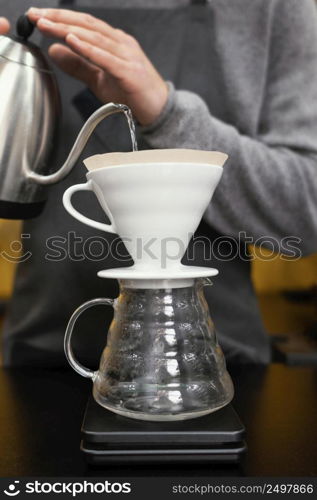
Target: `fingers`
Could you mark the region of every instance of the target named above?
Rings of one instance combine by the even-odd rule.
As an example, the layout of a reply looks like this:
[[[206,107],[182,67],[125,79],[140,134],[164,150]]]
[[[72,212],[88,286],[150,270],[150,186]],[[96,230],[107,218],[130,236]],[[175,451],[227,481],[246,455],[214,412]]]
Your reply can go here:
[[[39,19],[44,17],[46,19],[53,22],[82,27],[92,31],[96,31],[102,34],[110,37],[116,40],[120,40],[122,37],[122,32],[114,28],[107,23],[88,14],[80,12],[64,9],[39,9],[31,7],[27,12],[28,17],[32,22],[37,23]]]
[[[124,77],[126,72],[131,69],[131,63],[116,56],[107,51],[81,40],[73,34],[66,35],[66,42],[72,49],[76,53],[90,62],[96,65],[100,68],[106,71],[116,78],[120,79]]]
[[[51,37],[55,37],[64,40],[69,33],[72,33],[82,40],[105,50],[116,56],[128,59],[129,57],[129,47],[107,36],[103,35],[99,32],[97,32],[78,26],[74,26],[61,23],[56,23],[44,18],[40,18],[36,24],[43,33]]]
[[[4,35],[5,34],[9,31],[10,27],[10,23],[9,22],[6,18],[2,17],[0,17],[0,35]]]
[[[73,75],[82,80],[86,78],[84,74],[85,69],[81,70],[82,66],[81,60],[84,59],[88,63],[105,71],[117,79],[122,79],[129,70],[137,65],[136,58],[130,57],[136,49],[140,51],[139,45],[132,37],[120,30],[114,28],[108,24],[87,14],[65,9],[40,9],[30,8],[27,13],[30,20],[37,23],[38,27],[44,34],[65,40],[72,51],[68,52],[58,44],[49,52],[60,67],[70,74],[70,70]],[[81,59],[71,59],[72,52],[77,54]],[[89,79],[93,69],[86,67]],[[76,72],[81,72],[81,78]]]
[[[57,65],[64,71],[71,76],[80,80],[84,82],[88,87],[92,87],[96,84],[100,70],[99,68],[89,62],[73,52],[70,48],[60,44],[52,44],[49,49],[49,54]]]

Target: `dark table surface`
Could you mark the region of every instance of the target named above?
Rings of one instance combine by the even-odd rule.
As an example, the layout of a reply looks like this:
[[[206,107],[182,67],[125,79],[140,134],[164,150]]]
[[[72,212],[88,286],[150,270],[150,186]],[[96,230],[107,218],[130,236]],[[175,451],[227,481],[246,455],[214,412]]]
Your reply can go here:
[[[162,475],[183,477],[194,476],[317,476],[317,369],[289,367],[280,364],[274,364],[267,367],[243,366],[229,368],[235,385],[236,392],[234,406],[247,429],[248,452],[242,466],[196,466],[160,467],[156,466],[108,467],[103,470],[92,469],[87,466],[79,449],[81,424],[88,396],[91,390],[91,383],[68,370],[18,369],[0,371],[0,476],[98,476],[107,473],[107,477],[130,476],[155,476]]]

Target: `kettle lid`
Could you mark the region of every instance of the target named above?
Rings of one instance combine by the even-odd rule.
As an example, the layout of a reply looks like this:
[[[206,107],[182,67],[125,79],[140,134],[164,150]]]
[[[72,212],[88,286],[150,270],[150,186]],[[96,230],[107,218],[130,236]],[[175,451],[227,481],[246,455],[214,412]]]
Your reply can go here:
[[[19,17],[16,26],[17,36],[7,37],[9,36],[0,36],[0,63],[2,58],[3,59],[33,68],[39,71],[51,72],[52,71],[45,57],[39,47],[28,41],[28,37],[33,33],[34,25],[28,20],[27,16],[24,15]]]

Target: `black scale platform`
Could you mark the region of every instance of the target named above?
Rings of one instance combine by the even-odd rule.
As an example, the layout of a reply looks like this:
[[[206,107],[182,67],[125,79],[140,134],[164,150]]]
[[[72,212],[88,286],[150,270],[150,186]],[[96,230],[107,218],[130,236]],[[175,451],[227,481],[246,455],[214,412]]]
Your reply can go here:
[[[190,420],[171,422],[149,422],[130,419],[117,415],[101,407],[91,398],[88,402],[82,428],[82,437],[81,448],[90,464],[94,465],[158,463],[212,463],[216,464],[239,463],[246,449],[246,445],[244,439],[245,429],[231,404],[222,409],[206,416]]]

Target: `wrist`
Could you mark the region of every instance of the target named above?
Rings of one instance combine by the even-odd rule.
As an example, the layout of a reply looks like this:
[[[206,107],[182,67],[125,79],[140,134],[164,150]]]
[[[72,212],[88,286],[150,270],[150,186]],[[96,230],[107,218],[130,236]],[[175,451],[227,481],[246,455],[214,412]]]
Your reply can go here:
[[[175,106],[176,92],[175,88],[172,82],[168,81],[164,83],[166,83],[168,93],[166,102],[161,112],[150,124],[146,125],[140,125],[140,132],[144,135],[151,134],[162,127],[166,121],[173,111]]]
[[[138,122],[141,127],[147,127],[156,121],[161,114],[165,107],[168,100],[169,92],[169,88],[166,82],[162,80],[162,84],[154,90],[151,89],[150,91],[137,98],[138,104],[137,108],[134,111],[134,115]],[[132,110],[133,112],[133,106],[131,106]]]

